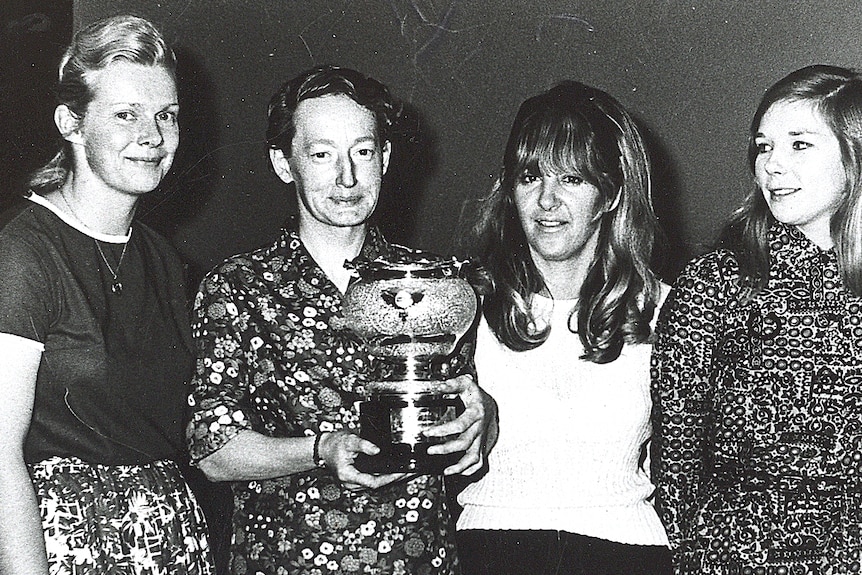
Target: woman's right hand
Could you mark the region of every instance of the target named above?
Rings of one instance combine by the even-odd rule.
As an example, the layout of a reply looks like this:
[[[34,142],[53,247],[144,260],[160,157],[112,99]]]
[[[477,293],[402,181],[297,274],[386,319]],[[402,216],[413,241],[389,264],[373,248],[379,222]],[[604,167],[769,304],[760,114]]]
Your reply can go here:
[[[354,462],[357,454],[376,455],[381,450],[370,441],[363,439],[351,431],[344,430],[321,434],[318,449],[321,458],[325,461],[326,466],[348,490],[369,489],[376,489],[407,477],[408,473],[398,473],[377,475],[364,473],[355,468]]]

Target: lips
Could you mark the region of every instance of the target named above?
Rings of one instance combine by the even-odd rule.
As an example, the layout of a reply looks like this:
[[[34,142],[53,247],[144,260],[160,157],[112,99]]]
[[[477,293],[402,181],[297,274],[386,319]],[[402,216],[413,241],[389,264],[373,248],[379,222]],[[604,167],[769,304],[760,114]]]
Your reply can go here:
[[[345,204],[356,204],[362,202],[362,196],[350,196],[344,197],[338,196],[330,197],[330,200],[336,203]]]
[[[769,192],[772,196],[777,197],[782,197],[790,195],[798,191],[801,188],[793,187],[778,187],[774,188],[769,188]]]
[[[547,229],[557,229],[567,224],[567,222],[563,221],[555,220],[539,219],[534,220],[540,228]]]
[[[141,163],[153,165],[153,166],[157,165],[164,159],[160,156],[152,158],[144,157],[130,157],[126,159],[136,163]]]

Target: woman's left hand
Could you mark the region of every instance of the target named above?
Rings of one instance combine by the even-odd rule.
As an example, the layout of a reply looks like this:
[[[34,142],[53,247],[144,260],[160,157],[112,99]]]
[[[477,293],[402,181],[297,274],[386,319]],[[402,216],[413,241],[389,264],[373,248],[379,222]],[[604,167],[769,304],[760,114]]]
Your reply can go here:
[[[445,442],[428,448],[429,455],[439,455],[465,451],[464,456],[457,462],[444,470],[445,475],[459,474],[470,475],[482,469],[485,458],[496,440],[497,405],[493,398],[481,389],[472,375],[462,375],[441,383],[441,390],[448,394],[457,394],[466,408],[455,420],[437,425],[425,430],[424,436],[435,437],[457,436]]]

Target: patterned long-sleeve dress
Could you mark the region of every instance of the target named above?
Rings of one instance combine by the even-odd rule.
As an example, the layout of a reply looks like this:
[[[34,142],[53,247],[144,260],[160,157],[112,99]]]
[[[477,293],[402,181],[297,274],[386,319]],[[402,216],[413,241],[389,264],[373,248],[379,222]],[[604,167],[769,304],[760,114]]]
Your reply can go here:
[[[334,326],[342,319],[342,295],[308,253],[301,241],[293,218],[279,238],[270,246],[229,259],[206,276],[196,299],[193,332],[199,349],[188,435],[192,462],[197,462],[222,447],[242,430],[252,430],[271,437],[300,437],[356,426],[358,419],[357,400],[361,398],[370,358],[356,342]],[[442,475],[423,475],[374,490],[347,490],[328,469],[316,469],[272,479],[233,482],[234,504],[230,573],[280,575],[368,574],[391,575],[455,575],[459,572],[454,551],[454,527],[449,516]],[[361,254],[370,259],[398,249],[372,228]]]
[[[862,301],[843,286],[834,252],[821,250],[794,228],[775,223],[770,231],[770,275],[765,289],[750,301],[741,296],[738,264],[730,252],[718,250],[693,261],[680,275],[661,313],[652,363],[659,510],[666,525],[678,574],[740,574],[859,573],[862,527]]]

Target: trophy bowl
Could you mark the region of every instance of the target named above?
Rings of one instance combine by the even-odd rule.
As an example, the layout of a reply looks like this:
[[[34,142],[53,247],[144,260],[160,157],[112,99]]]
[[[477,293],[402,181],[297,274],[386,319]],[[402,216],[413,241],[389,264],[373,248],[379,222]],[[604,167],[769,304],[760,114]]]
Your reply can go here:
[[[359,406],[360,436],[372,442],[382,450],[375,456],[359,454],[355,462],[357,469],[367,473],[413,472],[434,473],[459,460],[463,453],[430,456],[426,451],[431,445],[444,442],[447,438],[425,437],[423,432],[432,426],[454,420],[464,409],[459,397],[446,394],[441,388],[441,382],[452,376],[449,360],[477,316],[478,297],[472,285],[462,275],[466,262],[454,259],[432,259],[418,256],[414,258],[359,260],[349,264],[358,275],[345,292],[343,311],[345,323],[361,340],[372,359],[371,376],[366,385],[366,396]]]

